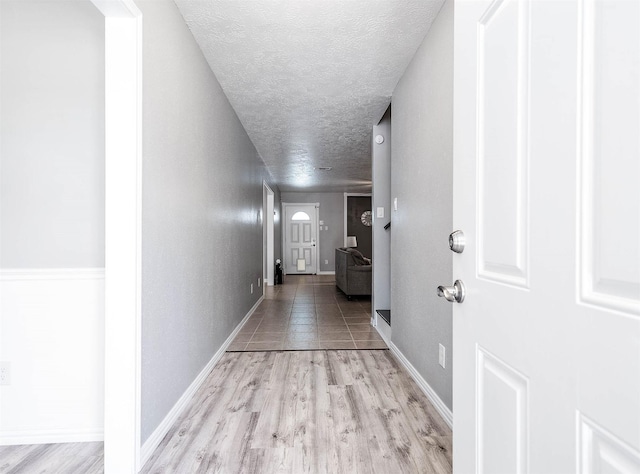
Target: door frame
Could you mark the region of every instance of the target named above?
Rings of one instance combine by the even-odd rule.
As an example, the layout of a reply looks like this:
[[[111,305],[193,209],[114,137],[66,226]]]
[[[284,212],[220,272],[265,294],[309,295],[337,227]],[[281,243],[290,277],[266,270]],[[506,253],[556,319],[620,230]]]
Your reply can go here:
[[[315,205],[315,210],[313,218],[315,220],[315,234],[314,236],[316,244],[315,249],[315,266],[316,270],[315,274],[317,275],[319,271],[319,256],[320,252],[319,231],[319,209],[320,205],[319,202],[296,203],[286,202],[282,202],[282,216],[284,217],[281,222],[281,225],[284,225],[284,229],[282,232],[282,265],[283,271],[286,275],[286,246],[287,224],[286,217],[287,219],[287,206],[304,206]]]
[[[263,206],[264,210],[263,229],[263,295],[267,286],[273,286],[274,284],[274,222],[274,192],[267,183],[263,180]]]
[[[142,142],[142,13],[132,0],[90,0],[105,17],[105,334],[104,473],[137,473],[141,467],[141,224]]]
[[[348,197],[370,197],[372,200],[372,206],[373,204],[373,198],[372,193],[351,193],[345,192],[343,199],[343,246],[346,247],[347,245],[347,223]],[[372,208],[372,217],[375,221],[375,215]]]

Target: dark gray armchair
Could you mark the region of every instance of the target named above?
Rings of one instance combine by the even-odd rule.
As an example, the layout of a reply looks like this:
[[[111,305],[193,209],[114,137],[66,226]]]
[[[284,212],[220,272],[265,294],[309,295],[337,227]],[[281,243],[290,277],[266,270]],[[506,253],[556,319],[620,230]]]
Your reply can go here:
[[[335,275],[337,287],[344,292],[349,299],[353,296],[370,296],[372,285],[372,265],[365,262],[362,258],[361,254],[353,249],[337,248],[335,251]]]

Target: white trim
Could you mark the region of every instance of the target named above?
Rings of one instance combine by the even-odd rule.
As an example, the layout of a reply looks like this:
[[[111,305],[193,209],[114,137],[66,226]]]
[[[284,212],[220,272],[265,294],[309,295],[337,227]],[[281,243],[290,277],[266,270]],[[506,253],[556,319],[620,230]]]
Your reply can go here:
[[[263,206],[265,214],[263,218],[263,249],[265,249],[265,255],[263,255],[263,295],[267,286],[273,286],[274,282],[275,263],[274,250],[275,245],[274,238],[274,226],[275,194],[267,182],[263,180]]]
[[[317,275],[335,275],[335,271],[319,271],[318,270]]]
[[[13,431],[3,432],[0,436],[0,446],[19,445],[51,444],[56,443],[87,442],[99,442],[104,440],[104,434],[102,430],[35,430],[33,431]]]
[[[371,318],[372,322],[372,326],[376,328],[376,329],[383,339],[388,346],[391,347],[391,336],[392,332],[390,324],[386,322],[383,318],[379,316],[375,309],[373,309]]]
[[[81,280],[104,279],[105,275],[105,268],[44,268],[22,269],[6,269],[0,269],[0,281],[13,281],[36,280]]]
[[[129,18],[138,16],[140,12],[135,4],[134,0],[91,0],[92,2],[100,11],[105,17],[112,18]]]
[[[264,299],[264,297],[260,297],[254,305],[249,311],[198,375],[175,404],[160,424],[143,444],[141,449],[140,462],[140,470],[150,458],[174,424],[182,414],[197,391],[201,386],[213,368],[220,360],[231,343]]]
[[[393,354],[409,373],[413,379],[434,406],[434,407],[443,418],[449,427],[453,429],[453,413],[445,404],[436,393],[402,353],[395,345],[392,341],[387,343]]]
[[[141,376],[141,224],[142,146],[142,68],[143,52],[142,31],[143,27],[142,14],[133,0],[91,0],[105,17],[105,337],[105,431],[104,472],[135,473],[140,470]]]

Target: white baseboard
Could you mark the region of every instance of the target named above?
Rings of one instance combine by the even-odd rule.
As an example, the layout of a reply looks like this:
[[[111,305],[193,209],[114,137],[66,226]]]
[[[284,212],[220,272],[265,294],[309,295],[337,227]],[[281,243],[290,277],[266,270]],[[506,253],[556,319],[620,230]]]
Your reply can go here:
[[[407,370],[411,376],[439,413],[450,428],[453,429],[453,413],[445,404],[436,393],[402,353],[393,342],[386,341],[394,355]]]
[[[182,414],[184,410],[213,368],[218,362],[226,351],[228,347],[235,338],[241,329],[258,307],[265,297],[262,296],[249,311],[198,375],[165,417],[160,424],[143,444],[140,454],[140,468],[142,468],[150,458],[155,450],[160,444],[173,425]]]
[[[99,442],[104,441],[104,434],[103,430],[96,431],[94,430],[83,431],[77,430],[34,430],[30,431],[13,431],[3,432],[0,436],[0,446],[19,445],[47,444],[81,442]]]
[[[383,319],[373,311],[372,317],[372,321],[375,322],[374,326],[385,342],[390,348],[391,344],[390,338],[392,333],[390,325]]]
[[[316,275],[335,275],[335,271],[320,271],[316,273],[318,274]]]

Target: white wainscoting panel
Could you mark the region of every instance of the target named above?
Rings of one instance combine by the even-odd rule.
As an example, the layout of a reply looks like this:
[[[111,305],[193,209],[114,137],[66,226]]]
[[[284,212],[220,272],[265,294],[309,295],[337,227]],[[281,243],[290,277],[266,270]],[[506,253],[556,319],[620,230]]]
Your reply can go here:
[[[104,418],[104,268],[0,270],[0,360],[11,362],[11,385],[0,387],[0,445],[90,441],[103,440]]]

